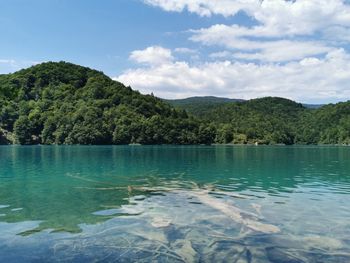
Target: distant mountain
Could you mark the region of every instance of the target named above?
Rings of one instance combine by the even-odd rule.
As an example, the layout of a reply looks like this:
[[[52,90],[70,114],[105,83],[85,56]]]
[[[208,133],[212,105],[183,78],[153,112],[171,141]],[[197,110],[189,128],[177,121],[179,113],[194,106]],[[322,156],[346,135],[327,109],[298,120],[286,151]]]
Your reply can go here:
[[[210,96],[197,96],[195,97],[191,97],[183,99],[179,99],[169,100],[163,99],[167,102],[173,106],[179,109],[185,110],[189,113],[200,117],[204,116],[208,111],[210,111],[223,104],[226,104],[234,102],[241,102],[245,100],[239,99],[233,99],[220,97]]]
[[[187,99],[177,100],[168,100],[166,101],[179,109],[183,109],[208,123],[213,123],[216,128],[216,143],[248,143],[257,142],[265,144],[271,143],[298,144],[350,144],[350,101],[341,103],[325,105],[309,104],[302,104],[284,98],[270,97],[248,100],[233,99],[212,97],[192,97]]]
[[[195,97],[190,97],[182,99],[175,99],[169,100],[163,99],[166,101],[176,106],[183,105],[187,105],[191,103],[204,103],[219,104],[231,102],[235,102],[244,101],[243,99],[234,99],[222,97],[208,96],[193,96]]]
[[[310,109],[318,109],[325,105],[326,104],[303,104],[304,107]]]
[[[234,102],[242,102],[247,100],[241,99],[234,99],[222,97],[208,96],[193,96],[195,97],[190,97],[182,99],[165,99],[163,100],[169,103],[175,107],[183,109],[188,110],[188,112],[198,114],[196,109],[194,108],[210,107],[210,108],[223,104]],[[316,109],[320,108],[326,104],[308,104],[304,103],[302,104],[305,108],[312,109]]]

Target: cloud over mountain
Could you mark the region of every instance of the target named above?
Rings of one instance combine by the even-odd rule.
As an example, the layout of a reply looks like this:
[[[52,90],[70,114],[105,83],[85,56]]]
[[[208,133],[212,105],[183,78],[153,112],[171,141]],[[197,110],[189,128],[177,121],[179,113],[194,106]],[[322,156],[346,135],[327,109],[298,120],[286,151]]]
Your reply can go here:
[[[350,5],[344,0],[298,0],[294,1],[276,0],[227,0],[221,1],[199,0],[143,0],[146,4],[160,8],[168,12],[189,12],[210,20],[216,15],[234,19],[240,13],[244,13],[250,20],[252,24],[241,23],[227,19],[227,22],[200,28],[188,28],[188,44],[192,44],[190,49],[185,46],[169,49],[159,46],[155,46],[132,52],[130,58],[136,62],[135,67],[128,69],[116,78],[144,92],[154,91],[156,95],[167,97],[183,97],[195,95],[215,95],[246,98],[269,95],[286,97],[302,101],[316,100],[320,101],[349,99],[350,95],[349,81],[350,57],[349,53],[350,31]],[[189,50],[188,55],[194,52],[193,44],[203,51],[194,63],[191,59],[176,57],[180,52],[183,56]]]

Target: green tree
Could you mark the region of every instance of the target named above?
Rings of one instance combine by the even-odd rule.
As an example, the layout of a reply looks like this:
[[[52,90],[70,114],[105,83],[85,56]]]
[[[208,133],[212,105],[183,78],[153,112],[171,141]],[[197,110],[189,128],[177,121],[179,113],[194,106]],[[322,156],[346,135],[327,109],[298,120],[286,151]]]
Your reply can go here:
[[[27,144],[33,144],[35,140],[32,136],[32,125],[27,116],[20,116],[16,121],[14,125],[14,131],[16,138],[16,142],[26,145]]]

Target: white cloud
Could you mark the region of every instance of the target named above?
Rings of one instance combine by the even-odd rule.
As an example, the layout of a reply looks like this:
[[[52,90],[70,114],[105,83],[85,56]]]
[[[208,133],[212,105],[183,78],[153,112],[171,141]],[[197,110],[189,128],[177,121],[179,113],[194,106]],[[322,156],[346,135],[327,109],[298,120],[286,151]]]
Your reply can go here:
[[[243,52],[237,52],[237,54],[232,54],[232,57],[251,60],[259,60],[271,62],[280,62],[294,60],[298,60],[308,56],[312,56],[326,53],[334,48],[330,47],[319,41],[280,40],[250,40],[241,36],[250,36],[250,30],[248,29],[237,26],[216,25],[209,28],[193,31],[194,35],[190,39],[195,42],[199,42],[206,45],[216,45],[237,51],[245,51]],[[221,55],[225,54],[227,55],[231,52],[227,52],[215,55]]]
[[[344,0],[297,0],[293,1],[279,0],[229,0],[221,1],[199,0],[147,0],[146,2],[169,11],[182,11],[186,9],[200,15],[220,14],[225,16],[234,15],[239,11],[243,11],[258,24],[251,27],[241,26],[236,24],[230,25],[219,24],[206,28],[191,30],[192,35],[189,40],[206,45],[222,46],[239,52],[234,56],[241,59],[282,62],[301,59],[305,57],[323,54],[330,51],[334,47],[338,48],[342,46],[339,40],[350,42],[350,5]]]
[[[169,63],[174,59],[172,55],[171,50],[158,46],[152,46],[142,50],[136,50],[131,53],[130,58],[132,60],[138,63],[142,63],[150,65],[159,65]]]
[[[176,48],[174,51],[174,52],[184,54],[196,54],[200,53],[196,50],[184,47],[180,47],[182,48]]]
[[[285,61],[298,60],[302,59],[306,57],[324,54],[334,49],[326,46],[321,43],[311,41],[305,42],[296,41],[280,40],[282,41],[263,42],[258,44],[257,48],[260,52],[250,53],[237,53],[233,54],[233,58],[234,57],[242,59],[254,60],[258,60],[270,62],[281,62]]]
[[[208,17],[215,15],[221,15],[225,17],[233,16],[241,11],[246,13],[254,23],[253,27],[245,24],[215,24],[206,28],[193,29],[187,30],[191,34],[189,40],[200,45],[209,46],[210,50],[201,47],[201,55],[205,49],[212,54],[208,54],[209,61],[197,61],[193,63],[183,60],[179,60],[173,57],[171,50],[167,50],[169,59],[162,59],[167,63],[147,63],[151,66],[127,70],[115,79],[130,85],[144,93],[149,93],[153,92],[160,97],[172,98],[199,95],[212,95],[246,99],[265,96],[279,96],[307,102],[326,102],[350,99],[350,56],[347,52],[350,41],[350,2],[346,0],[224,0],[217,1],[210,0],[142,0],[148,4],[159,7],[166,11],[181,12],[185,11]],[[190,50],[183,47],[173,50],[177,54],[190,54]],[[137,62],[146,63],[141,60],[133,59]]]
[[[197,95],[212,95],[246,99],[265,96],[279,96],[305,102],[316,101],[323,102],[333,100],[342,100],[350,98],[350,74],[350,55],[341,48],[330,52],[323,58],[312,57],[284,64],[263,64],[223,61],[206,62],[195,66],[183,61],[176,61],[154,67],[140,68],[126,71],[115,79],[133,87],[144,93],[154,92],[157,96],[168,98],[180,98]]]
[[[222,15],[227,17],[236,15],[239,11],[243,11],[260,23],[263,27],[258,27],[257,31],[261,31],[260,33],[266,35],[293,35],[310,34],[318,30],[321,30],[331,25],[343,26],[350,27],[350,6],[346,0],[297,0],[293,1],[279,0],[222,0],[218,1],[208,0],[144,0],[144,2],[153,6],[157,6],[167,11],[181,12],[185,10],[197,14],[201,16]]]
[[[226,59],[231,58],[233,57],[233,53],[226,50],[222,51],[216,52],[209,54],[209,56],[210,58],[215,59]]]
[[[14,64],[17,62],[15,60],[11,59],[0,59],[0,63],[3,64]]]
[[[211,0],[144,0],[144,2],[148,4],[153,6],[157,6],[167,11],[181,12],[187,10],[192,13],[195,13],[201,16],[210,16],[214,14],[218,14],[222,15],[226,17],[231,16],[235,14],[241,10],[253,10],[259,7],[259,0],[221,0],[217,1]]]
[[[286,35],[290,36],[301,35],[309,35],[318,31],[322,31],[329,26],[339,25],[348,27],[350,24],[350,18],[349,14],[350,10],[350,6],[343,0],[298,0],[294,1],[276,0],[266,0],[261,2],[260,7],[253,12],[249,14],[262,24],[256,28],[256,31],[260,31],[260,34],[267,36],[281,36]]]

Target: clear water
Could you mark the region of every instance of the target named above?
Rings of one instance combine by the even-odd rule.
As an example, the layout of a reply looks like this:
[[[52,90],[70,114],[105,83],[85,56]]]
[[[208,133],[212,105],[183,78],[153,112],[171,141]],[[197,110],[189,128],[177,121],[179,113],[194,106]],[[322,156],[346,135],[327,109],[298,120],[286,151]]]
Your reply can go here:
[[[101,147],[91,146],[59,146],[55,147],[35,146],[31,147],[3,146],[0,150],[0,262],[151,262],[350,262],[350,147],[263,147],[223,146],[200,147],[150,146]]]

